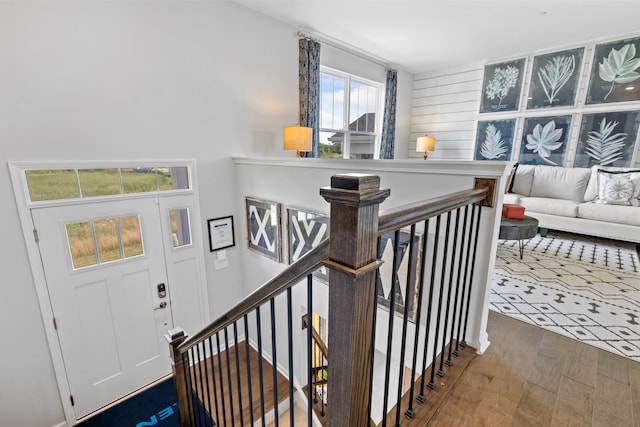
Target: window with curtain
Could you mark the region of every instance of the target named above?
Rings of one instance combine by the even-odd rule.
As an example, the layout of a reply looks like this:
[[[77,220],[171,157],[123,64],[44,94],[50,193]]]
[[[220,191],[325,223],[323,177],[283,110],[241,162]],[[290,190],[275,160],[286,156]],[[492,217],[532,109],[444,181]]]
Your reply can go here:
[[[354,75],[326,68],[321,66],[320,77],[320,157],[329,158],[362,159],[376,159],[380,144],[380,132],[382,113],[382,107],[383,84],[367,80]]]

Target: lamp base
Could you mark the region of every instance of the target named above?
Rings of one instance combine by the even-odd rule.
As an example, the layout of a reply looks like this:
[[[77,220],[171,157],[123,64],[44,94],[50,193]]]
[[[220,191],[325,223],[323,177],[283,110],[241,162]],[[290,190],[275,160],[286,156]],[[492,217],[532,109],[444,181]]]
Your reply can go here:
[[[425,150],[423,159],[426,160],[428,156],[428,151],[427,153]]]

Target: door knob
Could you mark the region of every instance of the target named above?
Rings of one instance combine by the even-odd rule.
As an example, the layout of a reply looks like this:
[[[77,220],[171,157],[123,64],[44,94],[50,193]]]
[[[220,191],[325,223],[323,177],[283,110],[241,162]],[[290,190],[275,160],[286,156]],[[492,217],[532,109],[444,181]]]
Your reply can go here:
[[[161,302],[159,306],[155,308],[154,309],[154,310],[158,310],[166,308],[167,304],[167,303],[168,302],[164,301],[162,302]]]

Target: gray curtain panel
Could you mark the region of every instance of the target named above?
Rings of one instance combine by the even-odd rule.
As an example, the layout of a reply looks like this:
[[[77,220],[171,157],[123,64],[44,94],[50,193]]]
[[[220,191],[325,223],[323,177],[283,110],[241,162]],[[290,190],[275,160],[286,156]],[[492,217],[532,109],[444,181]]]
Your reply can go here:
[[[385,104],[381,140],[380,159],[394,159],[395,134],[396,112],[397,84],[397,70],[388,69],[386,73],[386,85]]]
[[[312,152],[300,154],[305,157],[319,157],[319,126],[320,92],[320,43],[316,41],[306,38],[299,38],[299,120],[300,126],[308,127],[312,128]]]

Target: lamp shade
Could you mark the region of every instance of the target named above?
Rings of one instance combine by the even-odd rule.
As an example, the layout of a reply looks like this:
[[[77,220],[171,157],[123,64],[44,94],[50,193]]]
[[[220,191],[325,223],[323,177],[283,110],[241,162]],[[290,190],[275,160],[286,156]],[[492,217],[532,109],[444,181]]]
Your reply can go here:
[[[292,150],[306,152],[311,151],[312,137],[312,129],[309,127],[302,127],[297,125],[295,126],[289,126],[284,128],[283,137],[283,144],[284,150]]]
[[[433,152],[435,148],[435,141],[436,141],[435,137],[430,136],[426,135],[427,136],[422,136],[417,138],[416,149],[417,152]]]

